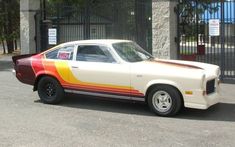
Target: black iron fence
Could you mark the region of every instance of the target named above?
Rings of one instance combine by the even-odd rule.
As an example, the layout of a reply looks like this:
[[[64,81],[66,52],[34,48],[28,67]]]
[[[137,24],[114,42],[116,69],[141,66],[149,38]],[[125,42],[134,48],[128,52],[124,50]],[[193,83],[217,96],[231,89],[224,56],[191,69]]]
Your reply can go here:
[[[235,0],[214,0],[210,1],[198,0],[180,0],[178,7],[178,46],[178,50],[179,58],[186,60],[190,60],[215,64],[220,66],[222,70],[221,79],[226,82],[235,82]]]
[[[99,2],[88,0],[83,3],[76,3],[70,4],[65,2],[63,3],[54,3],[49,1],[45,1],[45,4],[42,5],[41,22],[40,24],[41,28],[41,50],[44,50],[54,45],[70,41],[90,39],[126,39],[135,41],[139,43],[145,49],[150,52],[152,51],[152,23],[151,19],[152,15],[152,11],[151,0],[109,0],[99,1]],[[53,37],[50,38],[48,30],[51,29],[56,29],[56,42]]]

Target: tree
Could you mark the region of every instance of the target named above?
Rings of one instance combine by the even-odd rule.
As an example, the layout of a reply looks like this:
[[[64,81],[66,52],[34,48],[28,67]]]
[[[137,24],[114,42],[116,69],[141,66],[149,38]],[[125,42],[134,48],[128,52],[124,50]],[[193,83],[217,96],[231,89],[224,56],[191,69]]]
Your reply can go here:
[[[198,38],[197,34],[204,34],[204,26],[203,21],[204,21],[202,17],[205,12],[207,11],[212,14],[213,13],[217,12],[219,9],[221,0],[213,0],[215,1],[209,0],[183,0],[181,4],[180,2],[179,8],[180,24],[180,32],[190,38],[190,40],[197,40]]]
[[[191,23],[195,23],[196,21],[196,19],[198,19],[204,14],[206,10],[207,11],[212,14],[218,11],[220,6],[221,0],[213,0],[215,1],[207,0],[182,0],[184,1],[180,4],[179,11],[179,15],[184,19],[185,23],[189,24]]]
[[[3,20],[4,16],[4,13],[1,12],[2,9],[0,9],[0,13],[1,11],[0,16],[0,41],[2,45],[3,49],[3,53],[5,54],[6,53],[4,39],[5,41],[4,36],[4,27],[3,29],[4,22],[4,18]]]
[[[16,42],[17,38],[19,38],[19,26],[20,21],[19,10],[19,0],[4,0],[0,1],[1,8],[0,11],[1,16],[0,21],[0,35],[3,45],[4,49],[5,47],[3,40],[6,40],[7,48],[8,53],[12,53],[17,47],[17,43]],[[5,54],[5,49],[4,52]]]

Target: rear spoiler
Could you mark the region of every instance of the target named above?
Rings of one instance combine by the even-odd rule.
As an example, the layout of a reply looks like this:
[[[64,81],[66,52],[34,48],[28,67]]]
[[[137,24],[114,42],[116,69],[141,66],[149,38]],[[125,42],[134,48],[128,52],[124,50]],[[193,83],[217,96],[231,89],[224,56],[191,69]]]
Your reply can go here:
[[[12,59],[13,63],[16,64],[16,61],[20,59],[31,57],[32,56],[37,54],[23,54],[25,55],[21,55],[13,56]]]

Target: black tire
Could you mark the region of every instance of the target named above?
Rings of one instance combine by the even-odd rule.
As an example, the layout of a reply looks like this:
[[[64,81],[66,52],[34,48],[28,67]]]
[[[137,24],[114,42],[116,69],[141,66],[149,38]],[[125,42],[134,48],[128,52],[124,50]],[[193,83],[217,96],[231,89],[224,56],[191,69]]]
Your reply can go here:
[[[155,87],[149,92],[147,99],[148,104],[151,110],[155,113],[160,116],[173,116],[177,114],[181,108],[182,106],[182,99],[180,94],[178,91],[178,90],[171,86],[165,85],[159,85]]]
[[[55,104],[60,103],[64,96],[64,90],[60,84],[56,79],[46,76],[48,77],[42,77],[38,83],[38,94],[42,102],[48,104]]]

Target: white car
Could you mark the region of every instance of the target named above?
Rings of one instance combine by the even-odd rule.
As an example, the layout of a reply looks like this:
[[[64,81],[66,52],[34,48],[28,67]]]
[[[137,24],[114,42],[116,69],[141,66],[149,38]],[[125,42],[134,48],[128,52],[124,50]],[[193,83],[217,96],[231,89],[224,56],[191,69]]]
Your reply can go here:
[[[87,40],[83,41],[77,41],[65,43],[57,46],[51,49],[41,53],[33,55],[24,55],[12,57],[15,65],[15,73],[17,78],[22,82],[28,84],[33,85],[35,92],[37,89],[40,99],[45,103],[54,104],[60,102],[64,96],[64,92],[103,97],[117,99],[122,99],[146,102],[154,113],[163,116],[171,116],[176,114],[182,107],[201,109],[206,109],[210,106],[219,102],[219,78],[220,70],[218,66],[204,63],[173,60],[167,60],[157,59],[145,51],[134,42],[125,40]]]

